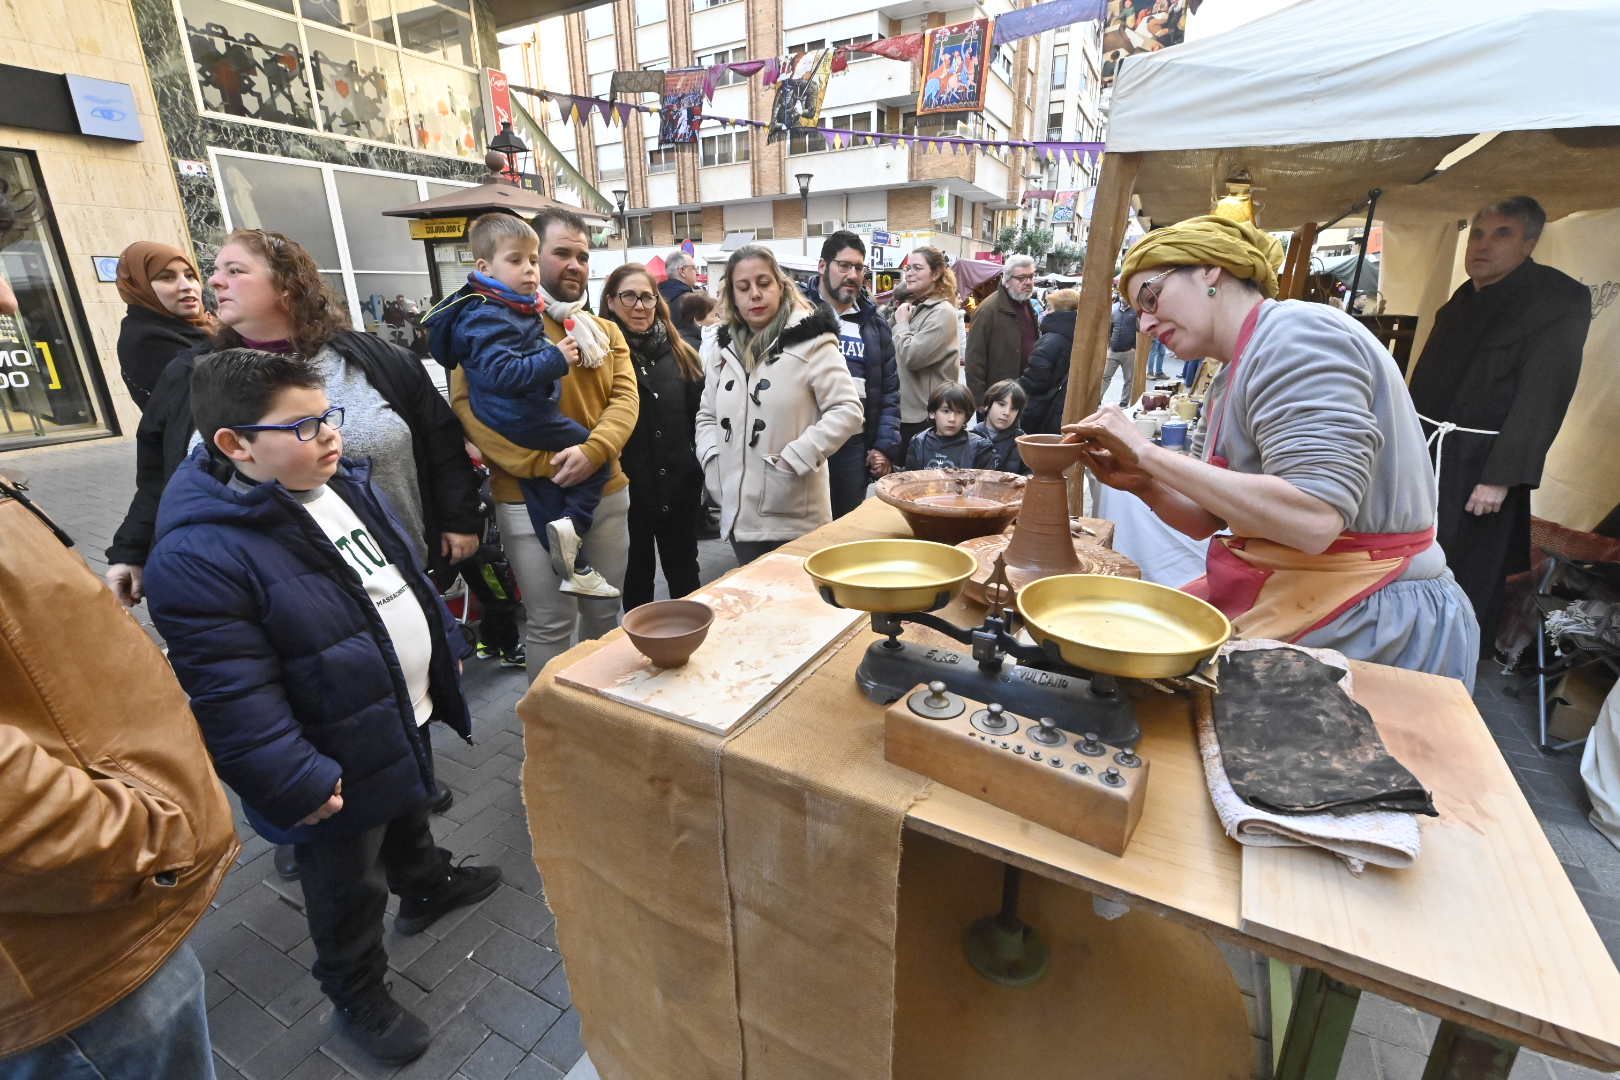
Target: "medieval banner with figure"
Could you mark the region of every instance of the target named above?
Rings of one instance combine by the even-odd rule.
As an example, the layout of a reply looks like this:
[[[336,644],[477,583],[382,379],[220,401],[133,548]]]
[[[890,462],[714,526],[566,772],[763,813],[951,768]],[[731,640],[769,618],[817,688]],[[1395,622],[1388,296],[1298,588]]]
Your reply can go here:
[[[1202,0],[1109,0],[1102,45],[1104,56],[1102,80],[1104,86],[1111,85],[1123,60],[1136,53],[1155,51],[1181,43],[1185,36],[1188,12],[1196,12]]]
[[[934,113],[983,110],[991,61],[990,41],[993,19],[978,19],[926,31],[922,54],[924,78],[917,102],[917,116]]]
[[[686,68],[666,71],[663,76],[659,131],[659,146],[688,145],[696,143],[701,108],[703,104],[704,68]]]
[[[792,56],[782,66],[782,74],[778,82],[769,128],[768,141],[775,142],[793,130],[816,127],[831,72],[832,52],[822,49]]]

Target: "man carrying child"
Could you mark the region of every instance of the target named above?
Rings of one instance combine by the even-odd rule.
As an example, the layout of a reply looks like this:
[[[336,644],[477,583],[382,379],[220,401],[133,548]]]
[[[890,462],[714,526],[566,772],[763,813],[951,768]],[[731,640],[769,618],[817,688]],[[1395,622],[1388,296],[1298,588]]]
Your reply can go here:
[[[238,348],[202,356],[191,375],[191,404],[201,441],[166,487],[144,576],[149,606],[219,774],[240,796],[248,821],[266,840],[294,845],[316,957],[311,970],[336,1006],[340,1025],[367,1054],[388,1065],[420,1057],[430,1042],[428,1025],[394,1000],[387,986],[382,924],[389,891],[401,896],[395,930],[414,935],[444,914],[487,897],[501,881],[499,868],[458,866],[433,840],[428,813],[436,788],[427,722],[437,719],[468,739],[471,725],[459,678],[460,659],[468,650],[403,531],[371,485],[369,461],[341,461],[343,408],[328,402],[320,375],[305,357]]]

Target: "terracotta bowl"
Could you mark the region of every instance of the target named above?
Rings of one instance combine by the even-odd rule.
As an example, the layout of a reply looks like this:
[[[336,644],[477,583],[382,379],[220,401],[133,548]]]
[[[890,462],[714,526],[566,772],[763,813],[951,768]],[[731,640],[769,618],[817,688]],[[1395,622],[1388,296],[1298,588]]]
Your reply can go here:
[[[1002,533],[1021,509],[1026,477],[992,470],[958,470],[930,469],[892,473],[876,482],[876,497],[899,510],[918,539],[953,545],[972,538]]]
[[[621,620],[621,626],[636,649],[658,668],[683,667],[705,638],[713,620],[713,611],[707,604],[690,600],[659,600],[644,604],[626,613]]]

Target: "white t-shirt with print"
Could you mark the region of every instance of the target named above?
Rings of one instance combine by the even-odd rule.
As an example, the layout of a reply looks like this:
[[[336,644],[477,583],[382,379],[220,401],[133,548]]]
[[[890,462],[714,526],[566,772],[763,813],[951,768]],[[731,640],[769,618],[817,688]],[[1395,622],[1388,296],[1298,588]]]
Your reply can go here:
[[[400,570],[389,559],[367,527],[344,500],[327,485],[300,501],[358,576],[381,617],[402,668],[417,724],[422,725],[430,719],[433,709],[429,693],[432,638],[429,620]]]

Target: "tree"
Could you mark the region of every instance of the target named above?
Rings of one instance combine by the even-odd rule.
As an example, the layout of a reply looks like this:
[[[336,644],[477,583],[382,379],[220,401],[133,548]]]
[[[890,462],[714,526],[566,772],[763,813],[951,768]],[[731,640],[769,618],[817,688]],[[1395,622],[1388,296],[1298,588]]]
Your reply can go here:
[[[1017,226],[1007,226],[998,235],[994,249],[997,253],[1004,254],[1014,253],[1027,254],[1039,259],[1053,248],[1053,234],[1050,228],[1032,226],[1025,223]]]
[[[1080,273],[1084,264],[1084,248],[1073,244],[1063,243],[1053,248],[1047,257],[1048,265],[1053,272],[1074,275]]]

